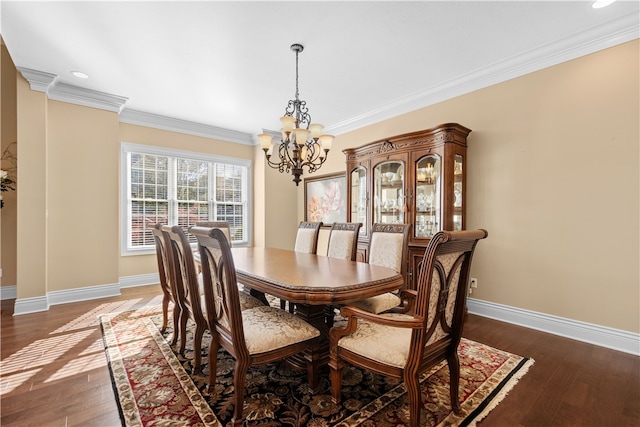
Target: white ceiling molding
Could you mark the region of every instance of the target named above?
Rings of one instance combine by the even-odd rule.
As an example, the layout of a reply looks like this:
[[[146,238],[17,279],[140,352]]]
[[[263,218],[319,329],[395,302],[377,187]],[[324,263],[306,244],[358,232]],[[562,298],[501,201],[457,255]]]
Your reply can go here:
[[[48,87],[54,82],[57,77],[57,75],[36,70],[28,69],[29,68],[16,67],[17,69],[22,75],[29,83],[32,90],[43,92],[47,92]]]
[[[574,35],[507,59],[493,65],[437,86],[425,89],[414,94],[400,98],[393,102],[358,116],[327,126],[326,131],[336,135],[344,133],[434,104],[502,82],[608,48],[637,39],[640,33],[637,16],[629,15],[624,18]]]
[[[120,122],[160,129],[220,140],[247,145],[255,145],[256,142],[251,134],[194,122],[128,109],[124,109],[119,118]]]
[[[17,67],[17,69],[29,83],[31,89],[36,91],[45,92],[49,99],[106,110],[120,113],[128,98],[62,83],[56,81],[57,75],[27,68]]]
[[[54,83],[47,91],[48,97],[53,100],[61,101],[94,108],[120,113],[128,99],[127,97],[119,96],[62,83]]]

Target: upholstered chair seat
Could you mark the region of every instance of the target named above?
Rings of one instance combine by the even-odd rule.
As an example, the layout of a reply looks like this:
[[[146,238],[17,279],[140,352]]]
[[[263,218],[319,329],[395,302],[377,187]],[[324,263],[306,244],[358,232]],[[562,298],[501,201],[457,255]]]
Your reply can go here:
[[[379,363],[400,368],[406,366],[411,347],[412,329],[404,327],[397,327],[375,323],[360,318],[356,331],[351,335],[347,335],[339,341],[338,346],[354,353],[368,358]],[[379,316],[386,318],[409,321],[413,320],[413,316],[405,314],[393,313],[384,313]],[[426,346],[448,335],[440,328],[428,339]]]
[[[319,331],[300,318],[283,310],[269,306],[260,305],[252,308],[246,309],[242,311],[242,324],[244,331],[244,338],[249,354],[255,354],[262,353],[274,350],[317,337],[320,333]],[[220,325],[229,328],[227,319],[222,319]]]
[[[245,310],[254,308],[259,307],[265,307],[264,303],[256,298],[252,296],[244,290],[239,290],[239,296],[240,306],[241,310]]]
[[[348,304],[357,307],[369,312],[377,314],[385,312],[399,306],[402,301],[400,297],[397,294],[390,292],[361,300],[355,301]]]

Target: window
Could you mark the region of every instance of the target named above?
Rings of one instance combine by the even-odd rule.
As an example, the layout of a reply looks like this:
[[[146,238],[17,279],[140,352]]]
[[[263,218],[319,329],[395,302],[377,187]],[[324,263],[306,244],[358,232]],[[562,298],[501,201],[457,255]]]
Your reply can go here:
[[[126,143],[122,143],[121,157],[122,171],[121,185],[122,205],[122,250],[123,254],[135,254],[155,252],[155,246],[152,232],[146,228],[147,221],[181,226],[186,231],[198,221],[229,221],[233,245],[248,244],[250,232],[249,207],[249,190],[250,160],[228,158],[184,151]],[[195,242],[195,237],[187,234],[191,242]]]

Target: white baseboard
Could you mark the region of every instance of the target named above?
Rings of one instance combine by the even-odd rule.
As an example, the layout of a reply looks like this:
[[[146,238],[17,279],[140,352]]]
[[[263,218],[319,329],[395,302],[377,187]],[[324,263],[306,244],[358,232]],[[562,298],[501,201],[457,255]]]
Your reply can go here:
[[[39,297],[16,299],[14,306],[14,316],[19,315],[45,311],[49,310],[49,304],[48,300],[46,296]]]
[[[47,296],[50,305],[62,304],[109,297],[118,296],[120,295],[120,287],[118,283],[114,284],[101,285],[65,290],[48,292]]]
[[[29,298],[16,299],[14,306],[14,316],[36,312],[47,311],[51,305],[62,304],[96,299],[120,295],[120,288],[119,284],[109,284],[107,285],[101,285],[65,290],[48,292],[46,296]]]
[[[17,295],[17,287],[14,285],[10,285],[8,286],[0,286],[0,300],[16,299]]]
[[[516,308],[495,303],[469,298],[467,304],[469,313],[478,315],[561,336],[636,355],[640,355],[640,334],[588,323],[564,318],[528,310]]]
[[[120,288],[128,288],[140,286],[151,285],[160,283],[159,274],[157,273],[153,273],[151,274],[146,274],[131,276],[119,277]]]
[[[1,299],[16,299],[14,306],[14,316],[36,312],[47,311],[51,305],[63,304],[115,296],[120,296],[120,288],[126,288],[157,284],[159,283],[159,275],[155,273],[140,275],[123,277],[119,278],[120,282],[115,284],[100,285],[74,289],[48,292],[46,296],[30,298],[17,299],[17,293],[16,286],[4,286],[0,287],[1,295]]]

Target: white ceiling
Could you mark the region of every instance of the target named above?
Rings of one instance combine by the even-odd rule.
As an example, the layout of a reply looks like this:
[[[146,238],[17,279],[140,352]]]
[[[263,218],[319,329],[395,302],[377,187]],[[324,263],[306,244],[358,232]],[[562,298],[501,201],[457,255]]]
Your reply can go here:
[[[306,46],[300,57],[300,98],[306,100],[314,122],[324,123],[332,133],[337,134],[639,37],[639,1],[619,1],[604,9],[593,9],[590,1],[548,2],[535,1],[469,2],[452,1],[426,2],[323,2],[117,1],[34,2],[1,1],[1,34],[16,67],[54,74],[54,84],[70,85],[127,98],[120,118],[142,112],[240,132],[249,139],[264,129],[279,129],[279,118],[295,92],[295,55],[288,47],[295,42]],[[87,73],[90,79],[78,79],[69,73],[75,69]]]

